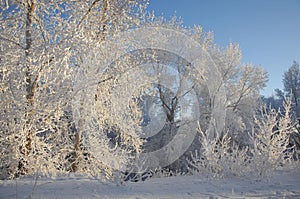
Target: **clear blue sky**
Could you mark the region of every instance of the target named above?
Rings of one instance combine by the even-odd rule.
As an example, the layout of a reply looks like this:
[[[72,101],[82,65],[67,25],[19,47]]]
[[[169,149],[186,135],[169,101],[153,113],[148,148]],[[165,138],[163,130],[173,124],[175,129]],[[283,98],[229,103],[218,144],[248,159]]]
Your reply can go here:
[[[172,15],[180,16],[186,26],[192,26],[195,24],[201,25],[205,32],[213,31],[216,43],[222,46],[226,45],[231,41],[240,44],[243,56],[242,63],[251,63],[255,65],[260,65],[269,73],[269,81],[266,88],[262,93],[263,95],[270,96],[275,88],[283,89],[282,80],[282,75],[292,64],[293,60],[300,62],[300,0],[150,0],[149,11],[154,10],[156,15],[162,15],[169,19]]]

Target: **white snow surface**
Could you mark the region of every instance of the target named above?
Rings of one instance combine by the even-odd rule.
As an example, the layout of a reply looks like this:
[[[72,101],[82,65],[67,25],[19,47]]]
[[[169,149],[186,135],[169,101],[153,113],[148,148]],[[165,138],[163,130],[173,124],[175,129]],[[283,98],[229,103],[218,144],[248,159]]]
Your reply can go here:
[[[277,171],[270,177],[260,180],[253,178],[248,178],[234,177],[219,179],[215,179],[197,176],[182,176],[155,178],[140,182],[132,182],[121,185],[103,183],[95,179],[85,177],[73,176],[52,178],[40,177],[36,181],[34,177],[28,177],[16,180],[6,181],[0,181],[0,199],[30,198],[47,199],[61,199],[94,198],[109,199],[113,198],[124,199],[152,199],[156,198],[163,199],[202,198],[216,199],[217,198],[300,198],[300,171],[282,171]]]

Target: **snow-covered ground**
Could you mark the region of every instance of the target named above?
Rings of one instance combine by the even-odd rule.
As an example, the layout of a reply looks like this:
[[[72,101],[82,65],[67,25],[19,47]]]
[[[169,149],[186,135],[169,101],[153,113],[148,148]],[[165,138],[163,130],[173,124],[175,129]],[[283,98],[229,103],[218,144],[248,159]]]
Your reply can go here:
[[[74,177],[46,178],[40,178],[36,181],[31,178],[25,178],[14,181],[0,181],[0,199],[30,198],[49,199],[61,198],[64,199],[89,198],[95,198],[108,199],[113,198],[148,199],[159,198],[163,199],[184,198],[271,198],[300,198],[300,170],[296,171],[277,171],[270,177],[263,180],[258,180],[253,178],[249,179],[236,177],[221,179],[212,179],[196,176],[183,176],[159,178],[153,178],[144,182],[128,183],[124,185],[104,184],[97,180],[84,177]]]

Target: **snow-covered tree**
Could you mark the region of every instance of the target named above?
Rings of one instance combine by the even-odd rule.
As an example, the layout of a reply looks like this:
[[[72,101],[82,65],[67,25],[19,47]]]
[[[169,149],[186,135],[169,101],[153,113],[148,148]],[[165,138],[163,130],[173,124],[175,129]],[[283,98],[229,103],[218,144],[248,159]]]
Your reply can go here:
[[[290,113],[295,126],[294,131],[291,135],[290,140],[291,144],[295,146],[296,150],[300,151],[300,97],[300,74],[299,63],[295,61],[293,63],[285,73],[284,73],[282,82],[284,87],[283,91],[279,89],[275,89],[277,97],[283,101],[285,101],[286,97],[290,98],[292,103]],[[298,156],[297,159],[299,158]]]
[[[299,120],[300,116],[300,72],[299,63],[298,63],[295,61],[294,61],[291,67],[284,73],[283,78],[284,92],[285,90],[286,95],[292,95],[290,96],[291,98],[293,103],[293,107],[292,110],[295,117],[295,118]]]
[[[260,90],[266,86],[267,78],[267,73],[259,66],[254,66],[251,64],[242,64],[241,61],[242,54],[238,44],[230,43],[227,48],[215,47],[211,53],[216,64],[221,74],[223,83],[226,88],[226,99],[224,99],[226,102],[226,130],[233,136],[232,139],[245,144],[248,138],[245,133],[246,129],[250,129],[253,122],[253,116],[258,107],[259,95]]]
[[[0,136],[1,148],[1,160],[0,165],[2,177],[13,177],[34,172],[51,173],[70,171],[81,171],[99,176],[106,167],[92,157],[87,160],[90,155],[83,151],[81,130],[73,124],[73,114],[71,110],[71,103],[73,95],[74,78],[78,72],[89,71],[84,62],[84,57],[91,47],[103,41],[108,37],[119,31],[124,30],[139,23],[139,15],[147,3],[146,1],[113,0],[69,1],[55,1],[30,0],[26,1],[2,1],[0,9],[1,17],[0,55],[1,99],[1,132]],[[87,162],[94,161],[97,166],[93,169]]]

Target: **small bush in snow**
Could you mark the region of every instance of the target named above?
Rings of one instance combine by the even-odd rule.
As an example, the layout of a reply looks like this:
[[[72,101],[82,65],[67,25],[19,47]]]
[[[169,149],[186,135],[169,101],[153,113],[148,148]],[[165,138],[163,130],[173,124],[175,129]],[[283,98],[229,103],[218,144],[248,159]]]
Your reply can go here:
[[[250,149],[251,159],[251,168],[254,174],[260,176],[266,176],[272,171],[280,166],[285,164],[292,160],[292,148],[289,144],[290,135],[292,131],[292,122],[289,115],[291,106],[290,99],[288,102],[283,104],[284,110],[283,115],[280,110],[271,109],[269,113],[266,113],[266,109],[264,108],[260,111],[260,115],[255,117],[254,122],[255,126],[250,134],[250,141],[252,145]]]
[[[188,161],[189,165],[189,169],[192,173],[205,174],[212,174],[213,177],[223,177],[231,175],[240,176],[244,175],[248,164],[250,160],[247,154],[248,147],[241,149],[236,145],[231,142],[231,138],[226,134],[221,138],[217,137],[211,140],[206,135],[199,127],[198,131],[200,134],[200,141],[202,145],[200,151],[195,151],[195,153],[191,155],[191,159]]]

